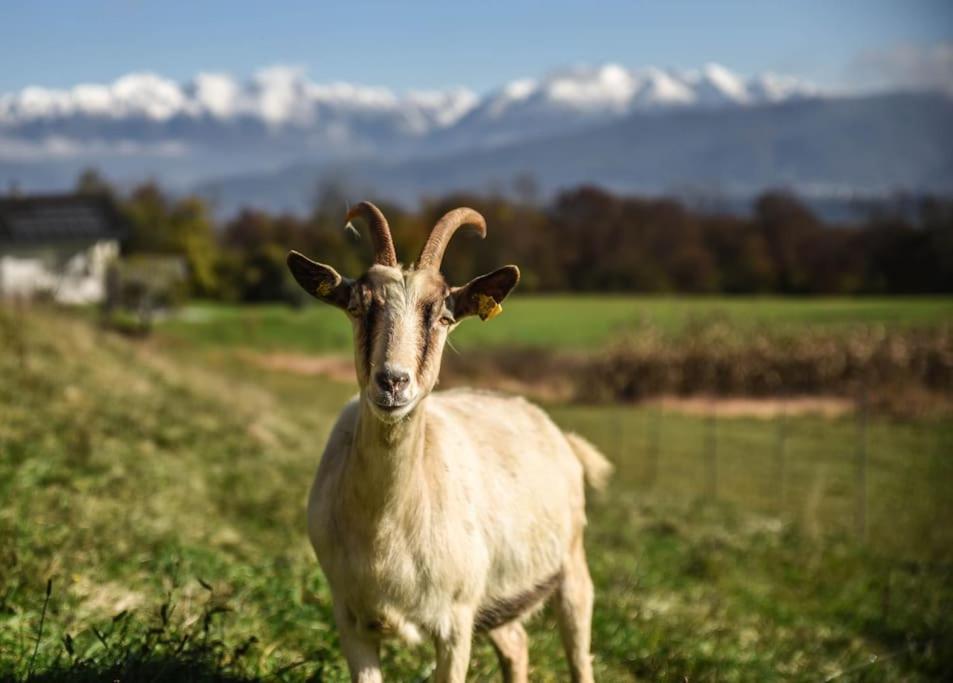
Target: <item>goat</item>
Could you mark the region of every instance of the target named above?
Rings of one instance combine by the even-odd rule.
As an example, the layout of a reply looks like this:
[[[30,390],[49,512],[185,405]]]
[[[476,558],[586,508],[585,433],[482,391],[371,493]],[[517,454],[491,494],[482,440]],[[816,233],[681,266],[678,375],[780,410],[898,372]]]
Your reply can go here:
[[[519,270],[510,264],[459,287],[450,287],[439,271],[446,246],[459,227],[470,225],[486,235],[484,217],[468,207],[449,211],[434,227],[417,261],[406,269],[398,264],[387,220],[376,206],[365,201],[348,211],[347,221],[362,217],[370,227],[376,263],[355,281],[292,250],[287,263],[296,281],[312,296],[345,310],[353,324],[355,366],[360,392],[343,410],[331,432],[307,502],[309,537],[332,592],[335,621],[353,682],[381,682],[379,647],[382,638],[395,634],[413,643],[429,636],[436,647],[435,681],[456,683],[466,680],[473,632],[487,633],[498,655],[505,681],[528,680],[527,636],[521,622],[552,594],[573,681],[592,682],[590,639],[593,591],[583,545],[585,518],[584,481],[597,488],[607,480],[612,465],[580,436],[561,431],[543,411],[521,398],[468,389],[433,393],[447,336],[461,320],[474,314],[489,320],[519,279]]]

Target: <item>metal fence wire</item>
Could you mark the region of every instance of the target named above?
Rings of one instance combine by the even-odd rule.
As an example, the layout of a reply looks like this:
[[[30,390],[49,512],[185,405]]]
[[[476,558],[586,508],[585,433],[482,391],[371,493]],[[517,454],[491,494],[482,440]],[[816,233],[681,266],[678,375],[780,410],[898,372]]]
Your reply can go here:
[[[953,424],[940,420],[901,420],[871,413],[869,401],[860,399],[853,412],[836,417],[796,414],[781,402],[770,416],[727,417],[720,415],[715,401],[701,412],[686,413],[657,405],[565,410],[555,415],[566,427],[580,431],[600,447],[617,467],[617,485],[666,498],[703,499],[728,503],[795,523],[811,534],[848,534],[859,540],[902,549],[953,546]]]

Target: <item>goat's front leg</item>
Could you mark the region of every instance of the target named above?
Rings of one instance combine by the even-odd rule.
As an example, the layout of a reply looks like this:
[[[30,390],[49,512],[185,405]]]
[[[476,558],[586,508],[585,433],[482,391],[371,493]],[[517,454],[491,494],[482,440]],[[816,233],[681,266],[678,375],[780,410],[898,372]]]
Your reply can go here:
[[[469,607],[457,607],[453,609],[449,631],[438,635],[435,640],[437,660],[437,664],[434,679],[435,683],[465,683],[469,663],[472,639],[474,610]]]
[[[341,647],[346,659],[350,673],[352,683],[383,683],[379,657],[379,641],[374,635],[361,630],[355,622],[353,617],[344,605],[335,602],[335,618],[338,630]]]

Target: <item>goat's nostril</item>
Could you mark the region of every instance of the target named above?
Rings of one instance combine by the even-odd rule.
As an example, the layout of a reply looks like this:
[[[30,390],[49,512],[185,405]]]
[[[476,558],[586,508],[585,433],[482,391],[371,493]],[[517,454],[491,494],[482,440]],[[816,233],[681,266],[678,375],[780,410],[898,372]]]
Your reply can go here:
[[[385,391],[393,392],[404,388],[409,382],[409,374],[408,372],[385,368],[375,374],[375,380],[380,388]]]

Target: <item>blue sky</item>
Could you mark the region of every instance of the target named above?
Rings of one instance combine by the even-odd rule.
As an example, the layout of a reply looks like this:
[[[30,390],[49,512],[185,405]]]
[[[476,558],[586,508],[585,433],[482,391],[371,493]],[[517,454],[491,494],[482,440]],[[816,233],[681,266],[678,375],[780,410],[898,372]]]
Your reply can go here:
[[[953,0],[837,0],[698,2],[562,2],[448,2],[254,2],[207,0],[151,2],[124,0],[49,1],[41,0],[5,0],[0,7],[0,93],[32,85],[64,87],[80,82],[107,82],[129,71],[152,71],[182,81],[201,71],[224,71],[243,78],[264,65],[286,64],[304,67],[314,81],[345,81],[388,86],[398,90],[464,85],[482,91],[519,76],[538,76],[555,67],[613,61],[629,66],[695,67],[714,60],[746,75],[768,70],[800,76],[826,86],[843,86],[858,78],[877,80],[882,57],[953,42]]]

